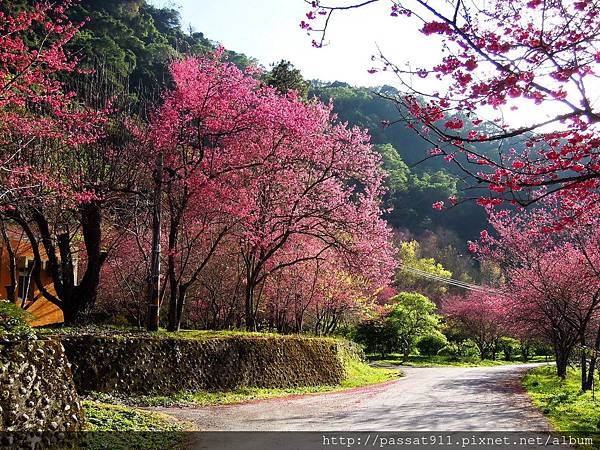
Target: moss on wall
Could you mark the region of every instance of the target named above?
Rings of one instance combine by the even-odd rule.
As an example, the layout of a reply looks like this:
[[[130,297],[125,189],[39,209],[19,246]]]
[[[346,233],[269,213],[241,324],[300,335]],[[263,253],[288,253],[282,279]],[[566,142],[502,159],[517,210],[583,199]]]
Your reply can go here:
[[[101,336],[91,335],[65,335],[60,337],[72,366],[75,383],[79,393],[87,393],[91,391],[143,395],[166,395],[184,390],[224,390],[245,387],[278,388],[338,384],[345,378],[345,371],[340,351],[340,343],[332,339],[309,338],[294,336],[232,336],[200,340],[196,339],[127,334],[123,335]]]
[[[83,411],[79,402],[68,361],[61,343],[50,340],[28,340],[30,341],[0,342],[0,431],[54,431],[58,432],[80,430],[83,424]]]

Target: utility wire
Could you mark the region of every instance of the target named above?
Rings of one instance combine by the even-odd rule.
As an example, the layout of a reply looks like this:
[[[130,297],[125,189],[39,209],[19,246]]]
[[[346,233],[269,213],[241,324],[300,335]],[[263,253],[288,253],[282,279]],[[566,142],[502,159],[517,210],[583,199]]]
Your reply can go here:
[[[448,278],[433,274],[422,270],[407,266],[402,266],[401,270],[411,273],[418,276],[454,286],[468,290],[476,291],[485,293],[489,293],[496,294],[501,292],[496,289],[485,286],[477,285],[470,283],[451,278]]]

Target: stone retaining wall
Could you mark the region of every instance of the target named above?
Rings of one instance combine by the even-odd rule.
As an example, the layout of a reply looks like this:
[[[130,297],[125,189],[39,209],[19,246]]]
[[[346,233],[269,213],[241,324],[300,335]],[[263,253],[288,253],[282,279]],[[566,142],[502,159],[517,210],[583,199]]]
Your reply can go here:
[[[72,375],[63,347],[60,343],[52,340],[29,340],[31,341],[0,342],[0,431],[55,431],[59,432],[80,430],[84,420],[83,411],[79,402]]]
[[[86,335],[80,336],[66,335],[60,337],[72,366],[75,384],[79,393],[84,394],[92,391],[141,395],[166,395],[184,390],[223,390],[247,387],[280,388],[303,386],[338,384],[346,376],[338,342],[334,340],[291,336],[236,336],[201,339],[135,335],[111,336]]]

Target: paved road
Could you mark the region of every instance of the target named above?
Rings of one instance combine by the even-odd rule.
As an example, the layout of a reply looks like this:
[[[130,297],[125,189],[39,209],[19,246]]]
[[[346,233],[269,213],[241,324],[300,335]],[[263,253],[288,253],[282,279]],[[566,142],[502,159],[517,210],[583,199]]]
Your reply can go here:
[[[200,430],[207,431],[336,431],[471,431],[546,430],[550,428],[544,417],[535,410],[520,386],[520,378],[524,371],[533,365],[512,365],[506,366],[467,368],[450,367],[434,368],[402,368],[407,376],[384,384],[337,393],[300,396],[289,398],[255,401],[243,404],[200,408],[156,408],[161,411],[179,417],[194,421]]]

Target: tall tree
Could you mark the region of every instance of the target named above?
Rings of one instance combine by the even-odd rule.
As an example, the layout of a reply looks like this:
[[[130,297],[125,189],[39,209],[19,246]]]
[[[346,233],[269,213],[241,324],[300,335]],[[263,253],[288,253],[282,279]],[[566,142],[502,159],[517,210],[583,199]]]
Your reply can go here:
[[[371,151],[365,132],[332,123],[330,108],[317,102],[303,103],[293,90],[285,95],[253,78],[251,69],[242,72],[234,65],[220,61],[218,51],[213,57],[188,59],[171,65],[176,88],[166,95],[164,103],[152,121],[149,141],[165,158],[165,198],[168,215],[167,267],[171,313],[170,328],[176,329],[181,319],[182,288],[199,280],[200,274],[226,234],[232,233],[239,242],[245,269],[245,322],[248,329],[256,329],[257,292],[271,274],[299,263],[320,258],[330,249],[346,254],[348,261],[369,251],[381,259],[384,272],[389,245],[386,239],[389,233],[380,217],[379,199],[382,179],[378,157]],[[289,246],[302,245],[301,240],[310,240],[313,244],[303,246],[305,253],[285,251]]]
[[[289,61],[281,60],[279,63],[275,64],[266,77],[267,84],[274,87],[283,94],[287,94],[291,90],[295,90],[299,96],[304,99],[308,98],[309,83],[303,77],[300,71],[293,66]]]
[[[126,135],[107,121],[108,110],[90,100],[104,97],[93,90],[99,86],[93,84],[80,96],[68,90],[62,80],[76,70],[76,61],[64,48],[82,26],[71,23],[66,15],[70,2],[54,5],[45,2],[23,10],[3,1],[1,10],[0,40],[3,50],[0,54],[0,71],[5,82],[0,89],[0,148],[3,171],[0,183],[4,217],[21,227],[31,244],[35,262],[32,277],[43,296],[61,308],[69,325],[83,320],[95,302],[100,272],[105,256],[102,240],[103,208],[114,200],[117,193],[133,183],[135,149],[122,143]],[[54,283],[56,295],[45,288],[40,279],[42,251],[48,260],[48,270]],[[77,254],[85,267],[80,278],[76,277]]]

